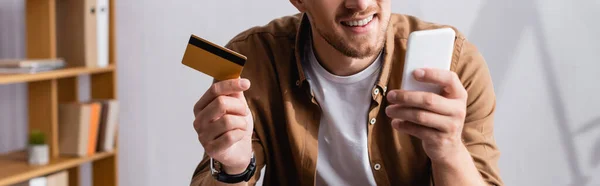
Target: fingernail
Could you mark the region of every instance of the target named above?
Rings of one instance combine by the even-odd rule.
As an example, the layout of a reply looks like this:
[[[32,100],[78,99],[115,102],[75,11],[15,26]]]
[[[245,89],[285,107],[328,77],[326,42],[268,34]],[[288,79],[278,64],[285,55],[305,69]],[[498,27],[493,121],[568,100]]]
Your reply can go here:
[[[415,77],[415,78],[419,79],[423,78],[425,73],[424,70],[420,69],[415,69],[417,70],[414,70],[413,74]]]
[[[241,79],[239,82],[241,88],[244,89],[248,89],[250,86],[250,81],[247,79]]]

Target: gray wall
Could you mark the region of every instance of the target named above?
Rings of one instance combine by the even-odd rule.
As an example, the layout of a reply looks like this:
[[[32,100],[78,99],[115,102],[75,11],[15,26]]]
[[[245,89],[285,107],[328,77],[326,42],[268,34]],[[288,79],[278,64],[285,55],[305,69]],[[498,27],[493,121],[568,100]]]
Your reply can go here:
[[[600,12],[600,3],[596,0],[511,0],[495,1],[461,0],[450,1],[434,0],[422,0],[393,1],[393,12],[412,14],[427,20],[456,26],[476,44],[487,59],[493,78],[497,95],[496,140],[502,152],[500,163],[501,173],[507,185],[600,185],[600,106],[599,87],[596,81],[600,79],[600,34],[600,26],[596,25]],[[123,105],[120,132],[120,185],[187,185],[193,170],[203,153],[192,127],[192,106],[210,84],[210,78],[181,65],[180,61],[189,35],[193,33],[223,45],[237,33],[252,26],[261,25],[274,18],[297,12],[288,1],[280,0],[247,1],[241,0],[219,1],[180,0],[166,3],[162,0],[117,0],[117,21],[119,97]],[[25,85],[0,85],[0,152],[23,148],[25,141]],[[22,0],[0,0],[0,57],[23,57],[24,51]]]

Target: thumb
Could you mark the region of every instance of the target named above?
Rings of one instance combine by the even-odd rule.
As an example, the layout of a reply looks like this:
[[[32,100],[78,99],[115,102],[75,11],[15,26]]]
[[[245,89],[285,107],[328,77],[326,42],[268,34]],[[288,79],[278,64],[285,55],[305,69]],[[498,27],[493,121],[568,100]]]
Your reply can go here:
[[[241,78],[239,82],[239,85],[240,87],[243,91],[235,92],[231,94],[230,95],[230,96],[243,99],[244,99],[245,102],[245,99],[243,95],[243,92],[249,89],[251,85],[251,83],[248,79],[242,78]]]

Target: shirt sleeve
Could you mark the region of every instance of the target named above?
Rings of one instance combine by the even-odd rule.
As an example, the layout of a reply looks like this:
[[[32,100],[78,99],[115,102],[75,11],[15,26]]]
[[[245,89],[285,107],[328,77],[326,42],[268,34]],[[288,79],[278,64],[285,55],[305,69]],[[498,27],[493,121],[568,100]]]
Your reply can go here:
[[[496,144],[494,137],[494,117],[496,102],[494,89],[488,67],[483,57],[474,45],[463,38],[462,41],[458,41],[457,47],[460,48],[458,59],[452,64],[462,83],[468,93],[467,106],[467,112],[462,137],[463,142],[470,153],[478,170],[486,182],[490,185],[503,185],[499,172],[498,163],[500,152]]]

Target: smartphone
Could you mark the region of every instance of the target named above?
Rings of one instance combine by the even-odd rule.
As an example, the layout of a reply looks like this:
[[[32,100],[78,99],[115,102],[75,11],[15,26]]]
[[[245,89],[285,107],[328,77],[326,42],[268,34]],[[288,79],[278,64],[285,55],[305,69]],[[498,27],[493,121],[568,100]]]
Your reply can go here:
[[[408,40],[402,79],[401,90],[420,91],[430,92],[438,94],[441,94],[441,87],[435,84],[419,82],[413,77],[413,71],[420,68],[434,68],[446,70],[450,70],[451,61],[454,49],[454,44],[456,32],[450,28],[444,28],[440,29],[427,30],[419,31],[415,31],[410,34]]]

